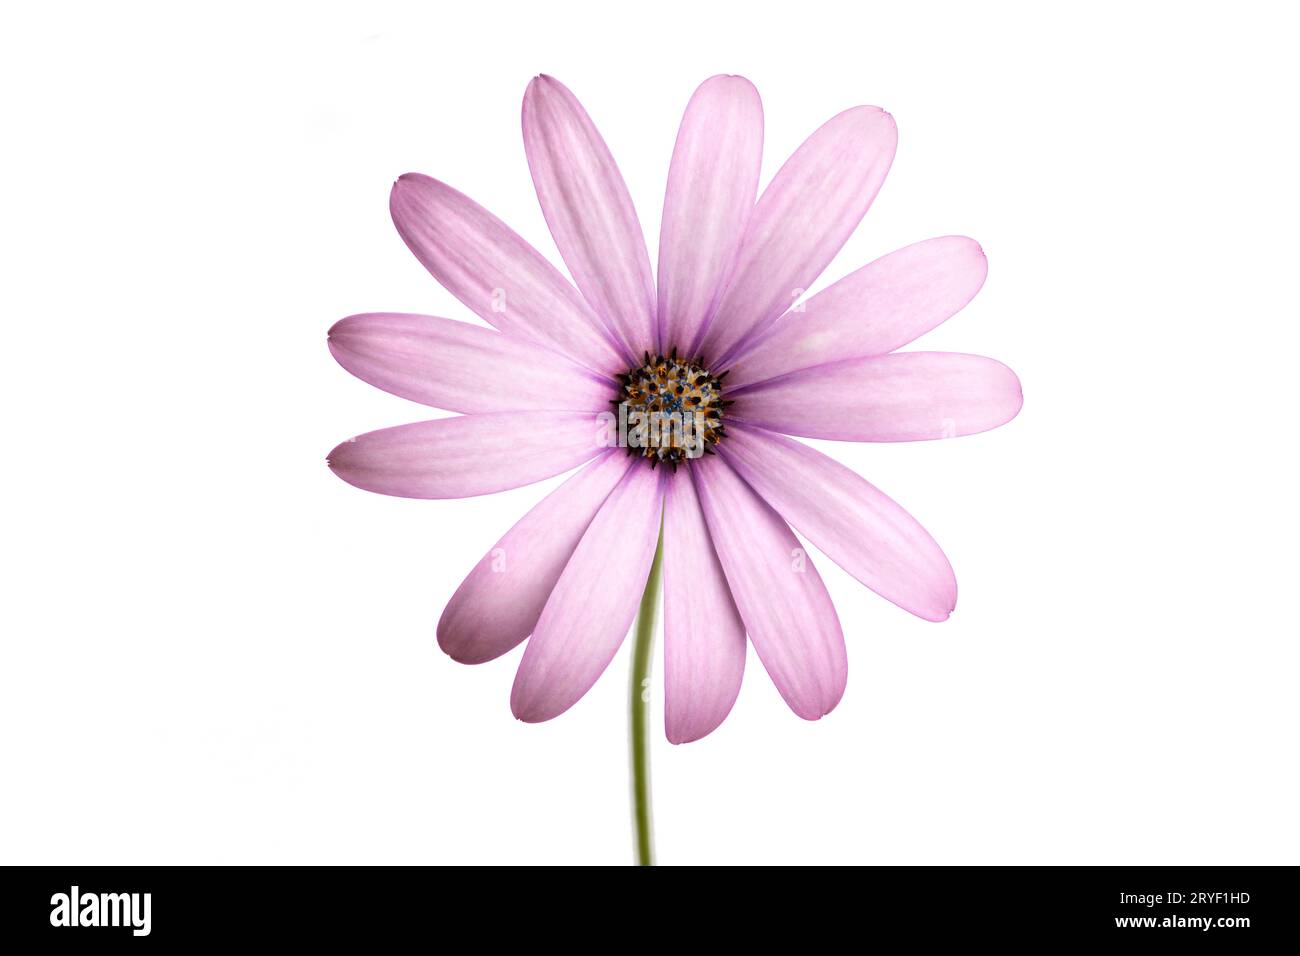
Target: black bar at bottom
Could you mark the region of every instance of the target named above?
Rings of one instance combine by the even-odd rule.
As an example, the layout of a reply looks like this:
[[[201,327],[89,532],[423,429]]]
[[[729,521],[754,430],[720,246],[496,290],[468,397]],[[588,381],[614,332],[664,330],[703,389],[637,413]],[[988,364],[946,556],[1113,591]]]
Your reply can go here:
[[[546,876],[408,868],[232,867],[6,868],[0,903],[1,938],[45,945],[75,940],[92,945],[275,943],[384,946],[470,942],[495,947],[513,935],[542,947],[599,946],[611,932],[639,937],[648,945],[732,943],[757,936],[766,945],[826,945],[843,936],[855,943],[887,940],[1068,943],[1205,944],[1236,949],[1264,943],[1288,945],[1297,937],[1293,868],[996,867],[837,869],[809,879],[808,874],[732,871],[723,877],[681,871],[593,881],[577,868]]]

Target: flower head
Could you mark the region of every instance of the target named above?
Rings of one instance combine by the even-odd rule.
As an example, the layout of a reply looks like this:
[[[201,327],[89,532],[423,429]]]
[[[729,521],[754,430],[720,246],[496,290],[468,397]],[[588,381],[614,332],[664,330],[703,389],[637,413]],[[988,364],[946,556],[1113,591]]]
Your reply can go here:
[[[528,639],[511,696],[513,713],[525,722],[554,718],[581,698],[610,663],[632,623],[663,526],[666,730],[674,743],[698,739],[721,724],[738,695],[748,642],[795,714],[815,720],[836,707],[848,677],[844,638],[830,597],[794,530],[872,590],[923,619],[944,621],[955,606],[956,582],[947,559],[928,533],[900,506],[850,470],[787,435],[855,441],[912,441],[976,433],[1009,421],[1022,405],[1017,376],[995,360],[964,354],[896,351],[960,310],[981,287],[987,265],[977,242],[953,235],[913,244],[862,267],[804,302],[800,300],[865,215],[893,160],[897,135],[892,116],[873,106],[847,109],[813,132],[757,198],[763,115],[757,92],[743,77],[714,76],[697,89],[682,120],[670,168],[655,278],[632,201],[607,146],[571,91],[544,75],[531,82],[523,103],[524,143],[539,201],[573,284],[501,221],[456,190],[424,175],[406,174],[393,187],[390,210],[401,237],[434,277],[495,330],[432,316],[374,313],[343,318],[330,332],[330,349],[345,369],[388,392],[463,415],[385,429],[344,442],[330,453],[329,465],[343,479],[366,490],[417,498],[460,498],[518,487],[584,466],[530,511],[482,558],[452,597],[437,628],[440,646],[458,662],[488,662]]]

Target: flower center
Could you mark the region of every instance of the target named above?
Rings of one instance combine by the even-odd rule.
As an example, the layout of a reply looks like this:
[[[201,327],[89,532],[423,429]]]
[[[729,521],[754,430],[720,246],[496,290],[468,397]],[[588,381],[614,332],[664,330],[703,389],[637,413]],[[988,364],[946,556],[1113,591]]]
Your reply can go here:
[[[721,381],[727,374],[714,375],[707,370],[702,359],[690,360],[679,358],[675,347],[667,356],[644,354],[642,364],[619,377],[623,387],[620,397],[613,402],[619,410],[619,427],[629,453],[647,459],[652,467],[662,462],[672,466],[713,452],[712,447],[724,436],[723,409],[732,402],[722,400]]]

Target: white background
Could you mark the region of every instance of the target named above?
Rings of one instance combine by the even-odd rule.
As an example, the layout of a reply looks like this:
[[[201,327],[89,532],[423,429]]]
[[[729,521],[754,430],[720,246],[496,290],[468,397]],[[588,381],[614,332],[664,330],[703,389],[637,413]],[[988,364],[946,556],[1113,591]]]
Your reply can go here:
[[[440,608],[482,552],[557,481],[475,500],[422,502],[364,494],[327,471],[325,452],[353,433],[439,415],[363,385],[330,360],[324,332],[340,316],[364,310],[421,311],[474,321],[409,255],[390,224],[386,196],[396,174],[425,171],[476,197],[558,263],[532,191],[519,134],[519,99],[534,73],[553,73],[582,99],[621,164],[653,251],[675,127],[695,85],[718,71],[746,74],[765,98],[765,181],[805,135],[836,111],[865,102],[889,108],[901,129],[897,160],[875,207],[815,288],[898,246],[948,232],[975,236],[990,256],[990,279],[974,303],[919,346],[994,355],[1022,376],[1026,407],[1008,427],[956,441],[878,446],[818,443],[912,510],[947,550],[961,584],[958,611],[942,626],[911,618],[820,559],[848,639],[851,679],[842,705],[818,724],[793,717],[751,654],[740,700],[722,729],[695,745],[653,744],[659,854],[664,863],[1298,863],[1296,544],[1297,181],[1295,26],[1283,5],[692,3],[679,4],[99,5],[7,8],[0,40],[3,105],[3,658],[0,676],[0,860],[6,863],[346,862],[622,864],[630,859],[625,752],[625,654],[569,714],[541,726],[514,721],[507,700],[519,651],[479,668],[453,664],[433,643]]]

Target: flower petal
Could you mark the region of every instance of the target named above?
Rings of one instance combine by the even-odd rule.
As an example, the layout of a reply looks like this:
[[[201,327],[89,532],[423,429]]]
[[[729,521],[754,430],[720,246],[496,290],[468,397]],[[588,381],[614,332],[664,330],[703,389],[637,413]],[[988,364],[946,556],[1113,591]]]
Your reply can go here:
[[[665,729],[670,742],[678,744],[700,739],[716,729],[730,712],[740,690],[745,660],[745,630],[716,554],[690,475],[689,467],[668,479],[665,499],[663,572],[664,588]]]
[[[542,210],[559,250],[576,283],[594,309],[634,355],[655,347],[654,290],[645,243],[634,206],[620,173],[604,141],[576,97],[556,79],[540,75],[531,82],[524,97],[522,119],[525,150]]]
[[[758,92],[748,80],[737,76],[715,76],[704,82],[693,95],[680,125],[668,178],[660,237],[658,276],[658,318],[662,348],[678,347],[691,355],[736,256],[744,228],[754,205],[762,157],[763,113]]]
[[[821,453],[788,438],[752,428],[734,428],[720,447],[722,454],[746,482],[798,532],[867,587],[917,616],[934,621],[946,620],[955,605],[957,590],[952,568],[939,546],[918,522],[901,507],[848,468]]]
[[[876,107],[858,107],[839,114],[813,133],[781,168],[761,196],[747,226],[732,279],[707,330],[700,351],[722,368],[731,351],[750,336],[760,334],[814,282],[857,226],[873,200],[892,162],[896,145],[896,128],[892,116]]]
[[[781,695],[798,716],[812,721],[830,712],[841,699],[847,679],[847,660],[843,636],[833,604],[810,559],[781,517],[755,494],[725,461],[716,458],[692,463],[692,473],[715,548],[736,605],[754,647]]]
[[[512,689],[511,704],[514,715],[525,722],[540,722],[562,714],[586,693],[611,661],[633,622],[649,572],[659,534],[662,511],[662,474],[643,466],[630,468],[600,508],[560,576],[528,642]]]
[[[1013,371],[991,358],[957,353],[905,352],[836,362],[805,369],[746,388],[734,396],[736,404],[729,412],[740,420],[772,430],[805,437],[857,441],[890,442],[948,438],[990,430],[1014,418],[1023,404],[1020,383]]]
[[[523,341],[489,329],[432,316],[390,313],[352,315],[337,322],[329,332],[329,350],[343,367],[362,380],[401,397],[443,409],[464,413],[548,409],[580,410],[606,407],[617,392],[611,382],[565,359]]]
[[[516,523],[476,565],[448,602],[437,627],[438,645],[460,663],[475,664],[494,659],[522,642],[532,631],[563,570],[602,503],[634,462],[616,452],[608,452],[559,486]]]
[[[987,274],[987,262],[978,242],[962,236],[946,236],[909,245],[866,265],[784,315],[757,344],[744,343],[733,361],[728,384],[733,387],[769,379],[795,370],[849,358],[886,354],[901,348],[960,311],[977,294]]]
[[[340,478],[358,487],[383,494],[417,498],[457,498],[486,494],[530,484],[576,467],[608,447],[603,437],[604,429],[593,413],[535,411],[490,413],[447,418],[388,428],[363,434],[338,445],[329,455],[328,464]]]
[[[570,283],[543,256],[496,217],[464,195],[437,180],[418,174],[405,174],[393,186],[389,206],[397,230],[412,252],[437,280],[471,310],[503,332],[550,348],[602,374],[612,375],[627,369],[627,358],[614,345],[610,335]]]

